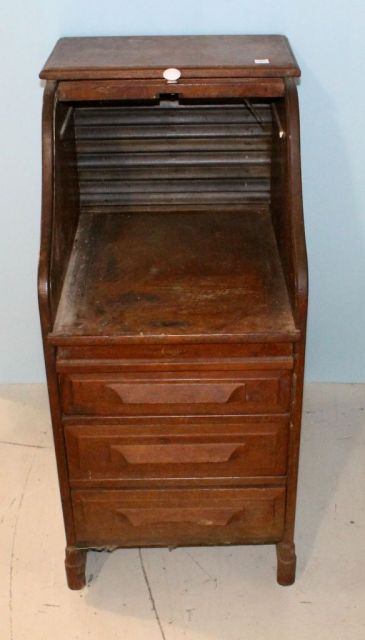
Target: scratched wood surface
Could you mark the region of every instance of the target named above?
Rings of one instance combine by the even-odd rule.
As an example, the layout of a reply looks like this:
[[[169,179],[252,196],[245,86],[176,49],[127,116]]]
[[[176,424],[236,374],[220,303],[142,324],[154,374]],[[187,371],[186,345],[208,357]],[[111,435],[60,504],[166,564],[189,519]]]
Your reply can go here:
[[[183,71],[183,77],[279,77],[300,75],[299,69],[286,37],[278,35],[274,36],[155,36],[62,38],[57,43],[40,74],[41,79],[84,79],[154,77],[161,77],[165,67],[177,67]],[[268,60],[268,63],[255,63],[255,60]]]
[[[98,214],[81,216],[51,339],[56,342],[58,337],[115,335],[123,337],[134,336],[163,336],[168,333],[183,336],[218,336],[221,341],[226,336],[244,337],[280,335],[282,340],[292,340],[297,336],[280,261],[268,212],[255,210],[241,215],[217,210],[211,213],[177,214]]]

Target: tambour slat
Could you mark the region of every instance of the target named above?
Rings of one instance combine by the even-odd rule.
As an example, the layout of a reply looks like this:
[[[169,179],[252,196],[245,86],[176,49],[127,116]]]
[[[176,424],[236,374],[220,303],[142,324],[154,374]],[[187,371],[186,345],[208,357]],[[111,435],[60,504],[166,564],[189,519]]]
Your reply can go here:
[[[232,105],[227,108],[221,105],[214,104],[208,106],[179,104],[175,107],[165,107],[163,105],[143,107],[122,107],[118,108],[110,107],[101,111],[100,107],[94,108],[78,108],[76,122],[77,126],[90,126],[111,124],[116,125],[150,124],[161,122],[165,124],[169,122],[176,124],[188,123],[192,124],[207,123],[211,124],[257,123],[254,114],[244,105]],[[263,123],[271,123],[271,113],[269,105],[252,104],[253,109]]]
[[[132,198],[134,203],[138,204],[159,203],[171,203],[176,204],[188,202],[191,203],[197,202],[226,203],[236,202],[242,199],[242,192],[221,192],[207,191],[199,192],[198,200],[196,192],[184,191],[186,192],[170,192],[166,191],[162,193],[148,193],[140,192],[131,194],[127,193],[115,193],[109,192],[93,194],[94,193],[86,194],[83,197],[86,202],[94,205],[99,204],[101,205],[109,203],[116,204],[131,204]],[[246,191],[245,194],[244,202],[263,202],[267,201],[267,195],[266,191]],[[81,200],[83,206],[86,203]]]
[[[164,138],[197,137],[200,139],[205,137],[210,138],[222,137],[226,138],[233,137],[245,137],[261,135],[271,136],[271,129],[268,125],[252,124],[239,125],[237,124],[224,124],[220,125],[212,124],[195,124],[191,125],[183,124],[167,123],[165,124],[156,124],[152,126],[145,125],[125,126],[112,126],[114,125],[101,126],[79,127],[77,130],[77,136],[79,140],[92,139],[107,139]]]
[[[79,154],[79,167],[113,167],[131,165],[129,166],[170,165],[192,165],[207,164],[211,165],[222,164],[253,164],[251,165],[270,163],[270,154],[266,152],[218,152],[212,152],[201,151],[197,152],[167,153],[125,154],[115,154],[111,155]]]
[[[81,181],[83,194],[102,194],[106,191],[110,194],[119,194],[126,193],[137,194],[142,191],[150,193],[183,192],[227,191],[232,192],[259,191],[268,191],[270,187],[270,181],[265,179],[259,180],[252,179],[240,180],[193,180],[144,180],[142,185],[141,181],[131,180],[99,181],[100,182],[88,181]]]
[[[158,104],[111,106],[107,103],[89,107],[75,108],[75,130],[79,172],[80,202],[83,209],[98,206],[139,207],[153,205],[205,205],[217,203],[233,205],[255,202],[268,203],[270,198],[272,119],[270,105],[262,102],[249,107],[243,103],[191,105],[170,101]]]
[[[80,181],[90,181],[97,182],[109,180],[162,180],[169,180],[179,178],[182,180],[191,179],[209,179],[213,180],[227,178],[233,179],[238,178],[242,179],[249,178],[270,178],[270,164],[268,162],[257,164],[234,164],[229,165],[225,164],[209,166],[203,165],[169,166],[149,166],[135,167],[131,166],[103,167],[98,166],[88,167],[79,166],[79,177]]]
[[[78,149],[81,154],[86,153],[124,153],[133,152],[137,153],[174,151],[179,152],[192,150],[197,151],[202,149],[216,151],[226,150],[227,151],[269,151],[271,148],[271,136],[257,136],[245,137],[198,138],[166,138],[118,139],[78,139]]]
[[[212,212],[212,203],[207,202],[193,203],[183,202],[185,203],[173,203],[169,202],[157,203],[150,203],[136,206],[135,204],[125,203],[105,203],[99,204],[96,202],[82,207],[82,211],[89,214],[132,213],[139,213],[143,214],[148,213],[169,214],[173,213]],[[258,215],[268,213],[270,206],[266,200],[261,200],[258,202],[254,201],[242,202],[231,202],[219,203],[220,209],[224,212],[246,213],[252,215]]]

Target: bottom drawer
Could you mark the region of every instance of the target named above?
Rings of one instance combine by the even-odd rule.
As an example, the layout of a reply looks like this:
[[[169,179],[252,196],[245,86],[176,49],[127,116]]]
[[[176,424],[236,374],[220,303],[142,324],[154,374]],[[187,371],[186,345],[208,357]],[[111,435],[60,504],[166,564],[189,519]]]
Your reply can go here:
[[[165,490],[82,490],[73,492],[73,505],[77,543],[87,546],[153,546],[215,544],[236,544],[248,542],[276,542],[282,538],[284,524],[285,504],[285,487],[269,488],[229,489]]]

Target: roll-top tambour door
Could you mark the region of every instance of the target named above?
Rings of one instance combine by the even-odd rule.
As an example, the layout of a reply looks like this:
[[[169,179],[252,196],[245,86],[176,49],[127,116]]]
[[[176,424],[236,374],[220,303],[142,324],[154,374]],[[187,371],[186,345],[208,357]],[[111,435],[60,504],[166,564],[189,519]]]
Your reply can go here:
[[[82,208],[157,205],[183,205],[268,203],[270,199],[270,176],[272,120],[270,103],[262,101],[220,104],[181,104],[177,101],[167,100],[150,106],[105,105],[75,108],[75,120],[81,204]]]

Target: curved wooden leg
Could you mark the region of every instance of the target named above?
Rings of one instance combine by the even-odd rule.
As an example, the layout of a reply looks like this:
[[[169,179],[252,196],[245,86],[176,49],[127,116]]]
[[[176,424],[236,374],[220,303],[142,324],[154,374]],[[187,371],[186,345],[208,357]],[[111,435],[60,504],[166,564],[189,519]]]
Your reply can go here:
[[[66,550],[65,564],[68,587],[73,590],[77,590],[81,589],[85,586],[86,580],[85,576],[86,558],[87,551],[76,547],[67,547]]]
[[[276,544],[277,558],[277,582],[282,586],[288,586],[293,584],[295,580],[296,566],[296,560],[295,547],[294,543],[284,542]]]

